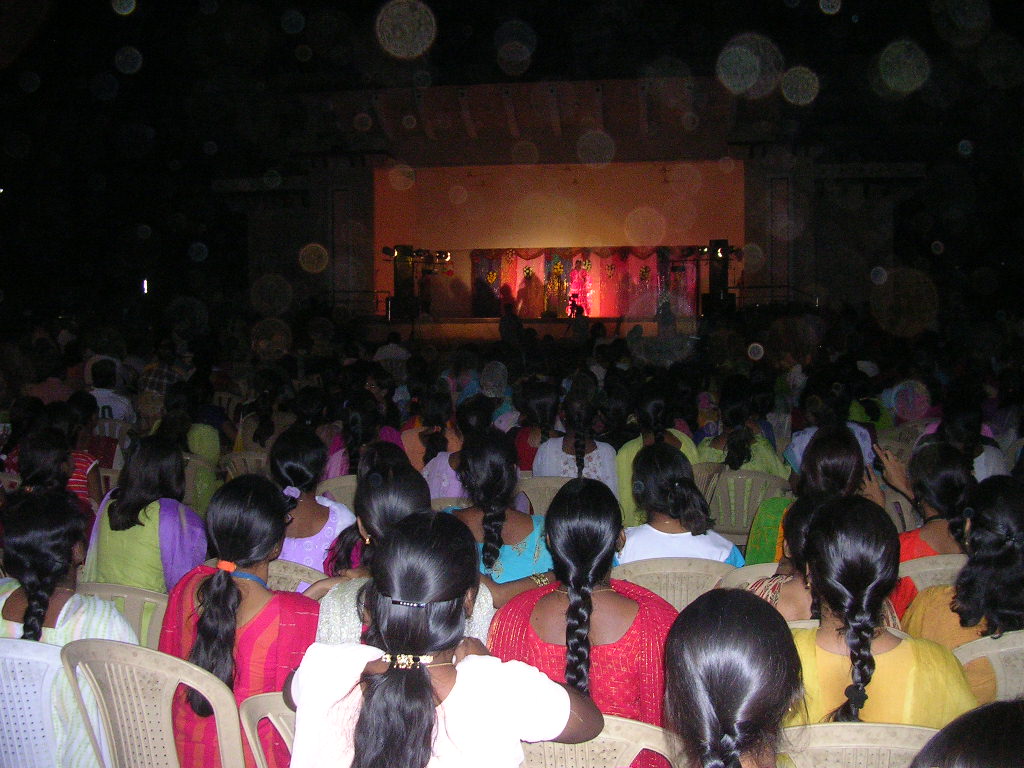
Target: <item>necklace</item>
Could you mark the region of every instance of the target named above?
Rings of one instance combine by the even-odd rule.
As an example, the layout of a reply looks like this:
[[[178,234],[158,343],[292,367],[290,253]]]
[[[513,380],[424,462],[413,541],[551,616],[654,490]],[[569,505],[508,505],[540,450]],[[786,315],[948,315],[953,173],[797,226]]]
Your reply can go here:
[[[244,571],[236,570],[231,575],[235,577],[251,581],[257,583],[269,591],[269,587],[266,581],[255,575]]]
[[[611,587],[600,587],[591,590],[591,594],[599,592],[603,592],[616,591]],[[560,586],[554,590],[563,594],[568,594],[568,588]]]

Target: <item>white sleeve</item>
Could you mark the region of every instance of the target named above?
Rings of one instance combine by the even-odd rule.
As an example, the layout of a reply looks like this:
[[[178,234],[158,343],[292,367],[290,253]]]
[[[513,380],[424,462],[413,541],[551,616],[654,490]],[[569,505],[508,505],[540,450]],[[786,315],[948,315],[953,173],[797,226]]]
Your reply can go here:
[[[563,686],[554,682],[535,668],[518,660],[494,664],[492,689],[496,694],[493,698],[493,702],[500,702],[504,722],[508,723],[520,740],[533,742],[551,740],[561,734],[568,722],[570,711],[570,696]]]

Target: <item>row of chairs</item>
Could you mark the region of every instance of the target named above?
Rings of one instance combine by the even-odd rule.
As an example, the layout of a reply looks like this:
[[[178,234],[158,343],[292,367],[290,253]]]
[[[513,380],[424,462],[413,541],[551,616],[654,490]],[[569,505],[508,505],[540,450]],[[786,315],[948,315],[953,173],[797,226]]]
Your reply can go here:
[[[153,768],[179,768],[170,713],[174,690],[182,684],[197,690],[212,706],[222,767],[243,768],[242,736],[243,732],[259,768],[268,768],[258,735],[258,725],[266,718],[290,747],[294,738],[295,714],[285,706],[282,693],[262,694],[248,698],[238,707],[231,690],[213,675],[188,662],[148,649],[107,640],[78,640],[61,648],[31,641],[0,639],[0,695],[4,699],[0,717],[0,762],[9,768],[34,768],[56,764],[49,692],[60,674],[66,674],[87,723],[94,748],[109,768],[126,768],[143,765]],[[785,729],[783,748],[797,768],[824,766],[906,767],[935,731],[914,726],[842,723]],[[524,744],[525,768],[602,768],[627,765],[645,748],[666,757],[672,766],[683,768],[685,762],[678,739],[659,727],[606,715],[604,731],[594,740],[576,746],[549,742]],[[99,722],[90,721],[84,702],[83,683],[87,683],[97,702]]]

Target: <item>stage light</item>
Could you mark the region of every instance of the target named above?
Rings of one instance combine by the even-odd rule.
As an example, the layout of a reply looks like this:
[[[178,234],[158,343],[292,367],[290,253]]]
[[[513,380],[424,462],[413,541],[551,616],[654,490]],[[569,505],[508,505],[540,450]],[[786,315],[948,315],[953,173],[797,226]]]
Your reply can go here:
[[[148,294],[148,279],[143,279],[142,282],[142,292],[144,295]]]

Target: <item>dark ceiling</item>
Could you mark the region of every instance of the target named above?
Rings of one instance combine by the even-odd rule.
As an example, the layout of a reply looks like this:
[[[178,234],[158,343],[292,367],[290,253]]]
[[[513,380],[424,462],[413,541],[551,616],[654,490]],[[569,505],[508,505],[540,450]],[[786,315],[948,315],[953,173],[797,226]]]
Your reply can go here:
[[[9,304],[13,285],[27,302],[79,300],[100,288],[117,295],[155,264],[186,265],[203,280],[236,281],[244,255],[244,221],[210,190],[213,178],[278,169],[301,171],[302,160],[286,156],[288,132],[304,124],[298,99],[294,123],[266,120],[266,105],[299,94],[359,89],[529,81],[714,76],[722,48],[737,34],[756,31],[775,45],[784,67],[806,66],[818,76],[821,93],[806,107],[786,103],[776,90],[763,98],[779,101],[780,132],[787,140],[844,160],[910,160],[929,163],[946,185],[963,182],[973,191],[966,217],[987,231],[970,237],[979,249],[1001,241],[1024,253],[1021,195],[1024,148],[1024,10],[1018,0],[714,0],[559,2],[555,0],[429,2],[437,23],[436,38],[426,54],[407,62],[384,52],[373,30],[382,3],[363,0],[264,2],[236,0],[0,0],[0,256],[6,265],[4,287]],[[898,38],[914,41],[926,58],[930,73],[922,88],[897,95],[879,82],[879,56]],[[197,262],[189,246],[200,240],[208,247],[209,261]]]

